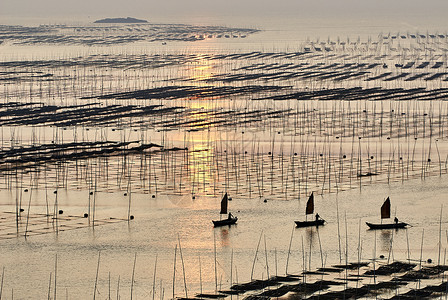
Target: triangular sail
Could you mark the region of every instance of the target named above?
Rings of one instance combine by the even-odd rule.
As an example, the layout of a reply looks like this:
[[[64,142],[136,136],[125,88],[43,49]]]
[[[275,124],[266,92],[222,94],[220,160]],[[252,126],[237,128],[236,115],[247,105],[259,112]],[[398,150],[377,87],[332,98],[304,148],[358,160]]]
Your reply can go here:
[[[390,203],[390,199],[388,196],[387,198],[381,207],[381,219],[388,218],[390,218],[390,209],[391,205]]]
[[[311,214],[315,213],[314,212],[314,197],[313,192],[312,192],[307,202],[306,209],[306,215]]]
[[[228,196],[226,192],[222,199],[221,204],[221,209],[220,214],[227,214],[228,208]]]

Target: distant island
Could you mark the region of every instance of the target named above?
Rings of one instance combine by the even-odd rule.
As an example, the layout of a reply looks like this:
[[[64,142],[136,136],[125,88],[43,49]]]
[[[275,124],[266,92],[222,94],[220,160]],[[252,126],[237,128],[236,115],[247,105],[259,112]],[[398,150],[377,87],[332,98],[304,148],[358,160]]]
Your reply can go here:
[[[142,20],[130,17],[126,17],[128,18],[107,18],[99,20],[97,20],[93,23],[148,23],[148,21],[144,20]]]

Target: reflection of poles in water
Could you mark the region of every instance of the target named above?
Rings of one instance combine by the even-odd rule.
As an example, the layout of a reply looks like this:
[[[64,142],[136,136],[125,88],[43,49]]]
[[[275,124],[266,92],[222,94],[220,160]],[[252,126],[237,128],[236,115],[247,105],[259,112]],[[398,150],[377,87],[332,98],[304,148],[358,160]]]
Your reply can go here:
[[[291,231],[291,236],[289,245],[288,250],[286,262],[286,265],[285,274],[288,275],[288,268],[290,253],[293,239],[293,235],[295,230],[295,225],[293,225],[292,232]],[[448,234],[447,237],[448,239]]]
[[[119,294],[120,286],[120,275],[118,276],[117,285],[117,300],[121,299],[120,298]]]
[[[201,258],[199,254],[198,258],[199,262],[199,267],[200,283],[200,292],[201,296],[203,294],[202,281],[202,271]]]
[[[47,299],[51,299],[51,295],[50,297],[51,291],[52,276],[52,272],[50,272],[49,284],[48,286]],[[3,275],[2,277],[2,282],[3,280]],[[0,294],[1,296],[1,291]]]
[[[277,248],[274,248],[274,252],[275,264],[275,275],[277,279],[278,276],[278,268],[277,253]]]
[[[217,257],[216,248],[216,236],[215,231],[213,231],[214,245],[214,267],[215,283],[215,293],[217,293],[217,285],[217,260],[216,255]]]
[[[340,230],[339,213],[338,202],[338,198],[336,198],[336,203],[337,221],[338,236],[338,240],[339,258],[339,264],[341,264],[342,258],[341,243]]]
[[[345,249],[345,262],[346,266],[345,277],[345,282],[346,288],[345,286],[346,290],[348,286],[348,251],[348,229],[347,224],[346,211],[345,213],[345,231],[346,236],[345,238],[346,242]]]
[[[173,290],[172,296],[173,295],[172,299],[175,299],[175,282],[176,270],[176,266],[177,250],[177,246],[178,246],[176,243],[175,248],[174,256],[173,271],[173,286],[172,290]]]
[[[255,265],[256,260],[259,247],[261,240],[261,236],[262,238],[263,230],[260,235],[260,236],[257,246],[255,254],[253,263],[251,273],[251,281],[253,280],[253,276]]]
[[[313,235],[313,231],[309,231],[310,233],[309,238],[310,236],[309,245],[310,243],[309,248],[309,259],[308,264],[309,262],[309,268],[307,269],[311,270],[312,253],[312,245],[313,239],[312,241]]]
[[[30,209],[32,194],[33,189],[32,178],[32,174],[30,177],[30,189],[29,198],[28,207],[26,223],[25,229],[25,233],[24,235],[25,239],[27,238],[28,228],[29,221]]]
[[[439,231],[439,237],[438,254],[438,265],[440,266],[441,249],[441,233],[442,221],[442,217],[443,203],[441,206],[440,214]]]
[[[230,288],[232,287],[233,283],[233,250],[232,248],[231,257],[230,272]],[[201,295],[202,293],[202,284],[201,286]]]
[[[321,267],[324,268],[324,264],[323,253],[321,241],[319,232],[319,228],[316,228],[318,239],[320,251],[321,261]]]
[[[388,257],[387,264],[389,264],[391,256],[393,257],[393,246],[394,232],[392,231],[390,240],[389,251]]]
[[[100,261],[100,253],[101,253],[99,250],[98,256],[97,267],[95,280],[94,289],[94,293],[93,298],[94,300],[96,299],[97,287],[99,271]],[[56,280],[56,272],[55,274],[55,282]],[[54,299],[56,299],[56,295],[53,296],[55,296]],[[56,284],[55,287],[56,289]]]
[[[306,288],[306,256],[304,248],[304,245],[303,234],[301,239],[302,253],[302,269],[303,277],[303,281]]]
[[[374,231],[374,244],[373,261],[373,268],[374,280],[374,284],[376,284],[376,264],[375,266],[376,258],[376,243],[377,239],[376,235],[376,231]]]
[[[135,253],[135,255],[134,259],[132,275],[131,280],[130,297],[131,300],[132,300],[133,295],[134,279],[135,273],[136,261],[137,253]]]
[[[58,261],[57,252],[55,258],[54,275],[55,273],[54,278],[54,295],[53,299],[58,299],[56,298],[57,294],[57,263]],[[95,284],[95,292],[96,290],[96,282]],[[99,266],[99,260],[98,262],[98,268]],[[95,293],[94,295],[94,300],[95,298]]]
[[[407,255],[408,263],[410,263],[410,247],[409,242],[408,231],[406,228],[406,233],[407,249]]]
[[[266,237],[264,234],[264,241],[265,255],[266,265],[267,277],[269,280],[270,276],[269,270],[268,259],[267,248],[266,241]]]
[[[419,265],[419,270],[423,269],[422,268],[422,253],[423,249],[424,233],[424,229],[422,229],[422,233],[421,248],[420,254]],[[418,286],[420,289],[420,278],[418,281]]]
[[[357,273],[358,279],[360,275],[360,271],[361,253],[361,219],[359,219],[358,237],[358,265],[357,269],[358,275]],[[358,281],[356,281],[356,288],[358,288]]]
[[[156,276],[157,266],[157,262],[158,256],[156,255],[154,267],[153,283],[153,286],[152,299],[155,300],[155,286]]]
[[[186,278],[185,271],[183,256],[181,246],[179,234],[178,236],[179,250],[181,258],[182,267],[183,275],[184,284],[185,292],[185,297],[188,298],[188,294]]]

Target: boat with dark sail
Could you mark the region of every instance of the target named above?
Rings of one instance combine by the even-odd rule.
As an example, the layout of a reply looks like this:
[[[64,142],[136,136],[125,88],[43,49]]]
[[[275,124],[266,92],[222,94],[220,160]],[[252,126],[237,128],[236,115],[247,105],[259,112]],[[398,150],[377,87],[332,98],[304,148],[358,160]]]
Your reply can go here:
[[[212,220],[214,227],[218,227],[232,225],[237,223],[238,218],[232,215],[230,212],[228,214],[228,204],[229,198],[227,193],[226,192],[221,201],[221,208],[220,215],[225,214],[225,215],[229,214],[228,215],[226,219],[214,220]]]
[[[396,216],[393,223],[382,223],[378,224],[367,222],[366,223],[369,228],[373,230],[378,229],[400,229],[405,228],[410,224],[408,224],[404,222],[400,222]],[[391,205],[389,196],[387,199],[386,199],[381,207],[381,220],[390,218],[390,209]]]
[[[315,220],[307,221],[309,220],[301,221],[294,221],[296,225],[297,228],[316,226],[316,227],[324,225],[326,221],[324,219],[320,218],[319,214],[315,214]],[[314,196],[313,192],[312,192],[308,199],[306,207],[306,216],[307,216],[314,213]]]

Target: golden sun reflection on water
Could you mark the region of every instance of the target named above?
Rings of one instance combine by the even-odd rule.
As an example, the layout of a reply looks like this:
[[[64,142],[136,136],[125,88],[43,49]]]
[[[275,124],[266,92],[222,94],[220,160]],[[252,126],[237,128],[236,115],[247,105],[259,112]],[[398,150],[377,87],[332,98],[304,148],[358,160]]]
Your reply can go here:
[[[207,55],[202,54],[204,55],[198,55],[196,63],[197,63],[197,66],[188,70],[188,72],[187,76],[193,80],[194,81],[198,82],[202,81],[206,81],[212,77],[213,76],[213,72],[212,71],[215,67],[215,65],[212,60],[208,59]]]
[[[195,138],[193,137],[190,141],[189,154],[189,158],[188,171],[190,175],[190,183],[192,187],[192,193],[195,194],[209,194],[213,193],[209,189],[215,179],[212,171],[214,150],[212,144],[202,140],[201,138]]]

